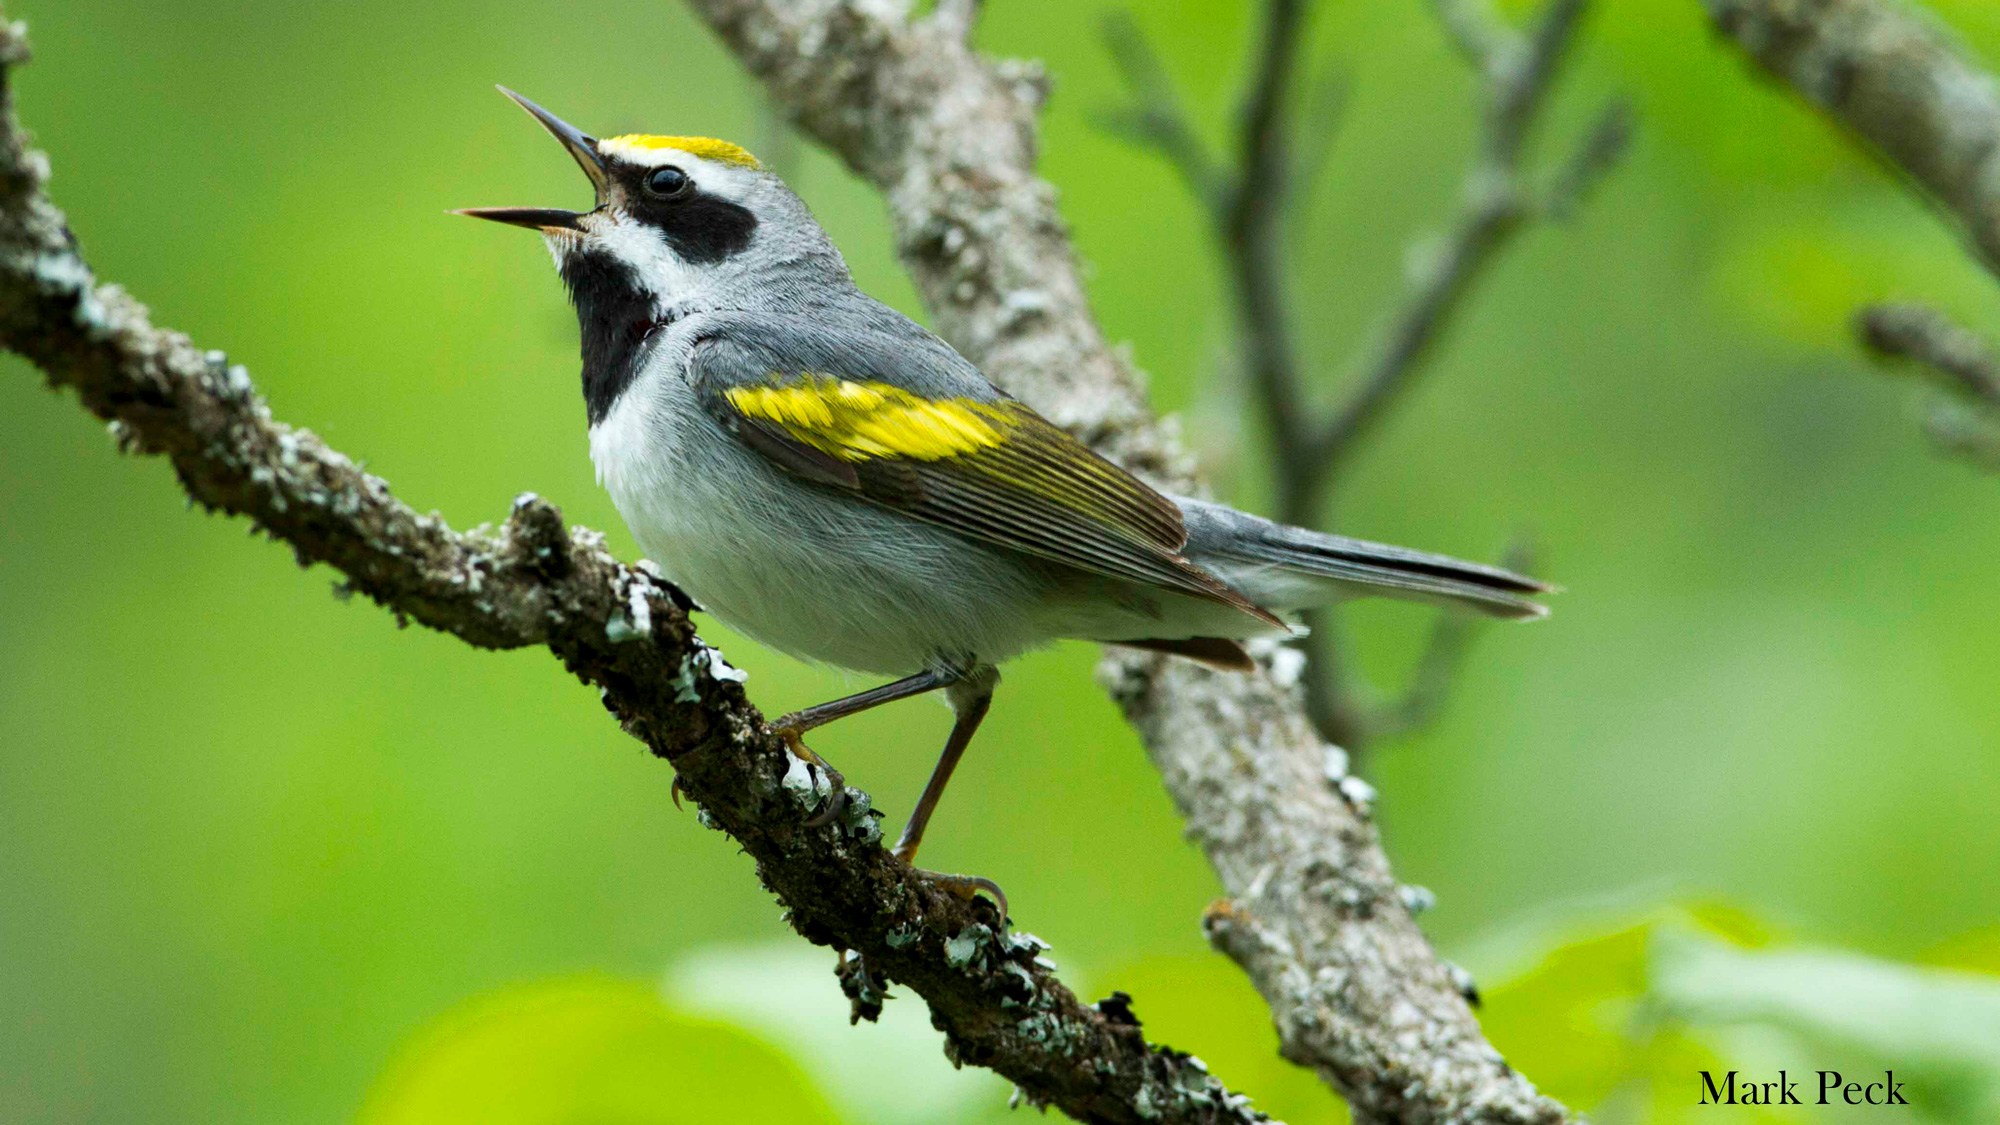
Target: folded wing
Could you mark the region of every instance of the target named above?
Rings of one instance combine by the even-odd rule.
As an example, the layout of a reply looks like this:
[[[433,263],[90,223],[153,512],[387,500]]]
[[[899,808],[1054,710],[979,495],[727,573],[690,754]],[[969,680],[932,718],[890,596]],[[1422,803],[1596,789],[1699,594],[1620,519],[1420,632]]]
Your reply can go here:
[[[885,381],[882,364],[910,362],[892,349],[873,355],[785,357],[771,348],[712,339],[697,347],[693,370],[704,404],[724,428],[788,473],[984,541],[1091,572],[1210,599],[1282,628],[1282,621],[1182,555],[1187,536],[1180,507],[1013,399],[995,396],[984,384],[959,386],[968,393],[920,393],[904,388],[916,380]]]

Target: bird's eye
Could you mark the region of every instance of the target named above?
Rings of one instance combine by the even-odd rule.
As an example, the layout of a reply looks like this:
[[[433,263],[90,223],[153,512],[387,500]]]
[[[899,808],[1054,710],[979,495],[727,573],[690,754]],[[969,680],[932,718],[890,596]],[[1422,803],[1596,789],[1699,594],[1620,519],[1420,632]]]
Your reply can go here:
[[[656,169],[645,180],[646,190],[653,195],[665,198],[674,198],[686,194],[692,187],[693,181],[681,168],[669,166]]]

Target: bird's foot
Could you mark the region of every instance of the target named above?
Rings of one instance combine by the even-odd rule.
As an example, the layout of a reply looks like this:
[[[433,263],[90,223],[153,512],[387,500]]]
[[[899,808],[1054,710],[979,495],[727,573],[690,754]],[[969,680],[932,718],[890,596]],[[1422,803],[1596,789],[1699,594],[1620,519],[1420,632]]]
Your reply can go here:
[[[969,902],[974,901],[979,894],[984,893],[993,901],[997,910],[998,931],[1004,932],[1008,924],[1009,909],[1007,896],[997,883],[984,877],[939,872],[912,867],[913,871],[953,894]]]
[[[831,791],[822,808],[803,823],[807,828],[816,828],[835,822],[847,805],[847,791],[843,774],[806,745],[798,729],[787,724],[788,716],[771,725],[771,730],[782,739],[793,756],[806,763],[808,767],[823,772],[829,781]]]

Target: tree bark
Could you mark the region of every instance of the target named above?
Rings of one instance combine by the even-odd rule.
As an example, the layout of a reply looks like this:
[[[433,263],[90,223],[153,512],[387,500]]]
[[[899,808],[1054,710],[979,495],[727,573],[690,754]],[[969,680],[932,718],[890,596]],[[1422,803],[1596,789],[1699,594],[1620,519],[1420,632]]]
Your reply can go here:
[[[1367,786],[1328,766],[1346,759],[1320,739],[1300,706],[1296,665],[1248,676],[1214,672],[1185,662],[1113,651],[1099,674],[1137,729],[1177,806],[1230,896],[1210,910],[1205,924],[1215,946],[1242,965],[1272,1009],[1286,1057],[1319,1073],[1365,1122],[1559,1122],[1569,1114],[1510,1068],[1482,1037],[1452,968],[1439,960],[1408,912],[1368,813]],[[998,383],[1113,458],[1168,488],[1196,490],[1189,457],[1146,408],[1140,375],[1104,339],[1091,313],[1052,188],[1035,176],[1036,118],[1047,84],[1034,64],[986,59],[968,45],[969,22],[958,9],[909,23],[866,0],[691,0],[691,4],[803,128],[884,192],[901,254],[941,333]]]

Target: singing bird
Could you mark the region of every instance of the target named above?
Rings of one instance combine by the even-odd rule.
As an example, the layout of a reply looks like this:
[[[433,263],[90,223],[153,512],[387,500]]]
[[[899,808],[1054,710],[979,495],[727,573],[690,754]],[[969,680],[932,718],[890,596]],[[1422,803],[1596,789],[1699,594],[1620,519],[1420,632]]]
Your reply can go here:
[[[591,209],[473,208],[458,213],[540,231],[577,313],[590,452],[598,476],[647,557],[709,613],[765,645],[799,658],[898,680],[782,717],[772,725],[800,757],[829,772],[833,791],[811,822],[831,821],[845,798],[844,780],[800,740],[813,728],[888,702],[942,689],[956,716],[946,746],[893,852],[911,862],[948,779],[988,709],[1003,661],[1060,639],[1076,638],[1162,651],[1230,670],[1254,668],[1241,640],[1293,632],[1285,613],[1367,593],[1461,605],[1502,618],[1538,618],[1545,584],[1505,569],[1280,524],[1217,503],[1163,494],[1122,470],[994,385],[945,341],[857,288],[839,251],[796,193],[741,146],[705,137],[631,134],[597,139],[501,87],[563,145],[593,185]],[[984,878],[931,873],[961,893],[988,890],[1006,915],[1000,888]]]

